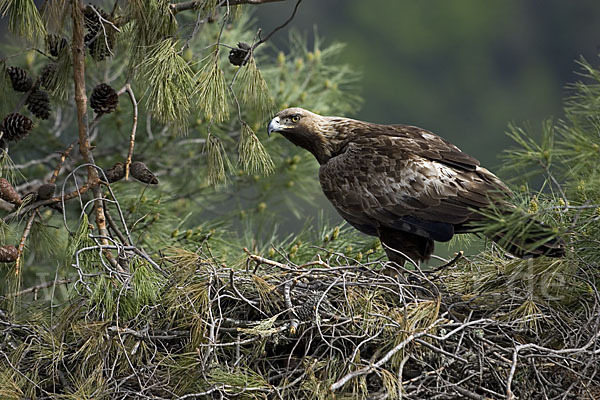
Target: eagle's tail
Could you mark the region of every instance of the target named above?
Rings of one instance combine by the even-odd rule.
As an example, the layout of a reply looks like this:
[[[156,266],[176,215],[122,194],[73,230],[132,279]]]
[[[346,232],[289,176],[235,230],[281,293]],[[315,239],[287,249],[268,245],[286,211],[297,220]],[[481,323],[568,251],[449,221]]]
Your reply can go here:
[[[494,235],[490,235],[490,239],[497,243],[508,252],[517,257],[522,258],[533,258],[541,256],[556,257],[561,257],[565,255],[565,250],[566,246],[563,239],[554,235],[549,235],[548,231],[549,227],[538,222],[540,228],[548,228],[543,232],[539,232],[539,235],[514,236],[506,234],[506,232],[501,232]]]
[[[396,263],[401,266],[409,259],[413,262],[417,263],[429,260],[434,250],[434,241],[430,239],[410,233],[394,229],[378,228],[378,235],[382,243],[389,260]]]
[[[483,234],[513,255],[520,258],[530,258],[542,256],[555,257],[560,257],[564,256],[566,248],[565,242],[553,228],[537,220],[531,215],[525,213],[515,208],[503,209],[492,209],[490,213],[482,212],[483,218],[462,226],[455,226],[455,233],[475,232]]]
[[[566,244],[558,231],[552,227],[539,221],[535,216],[526,212],[522,209],[505,202],[500,202],[483,209],[478,210],[467,223],[454,225],[454,233],[472,233],[481,234],[492,240],[512,255],[521,258],[532,258],[541,256],[556,257],[563,257],[566,252]]]

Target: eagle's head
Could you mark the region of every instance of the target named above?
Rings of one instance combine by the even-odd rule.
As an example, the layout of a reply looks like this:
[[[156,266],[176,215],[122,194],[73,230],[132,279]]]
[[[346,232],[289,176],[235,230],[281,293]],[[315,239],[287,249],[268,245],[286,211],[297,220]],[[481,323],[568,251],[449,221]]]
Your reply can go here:
[[[322,164],[328,161],[337,152],[342,134],[337,128],[336,123],[339,119],[335,117],[325,117],[301,108],[295,107],[285,109],[281,111],[269,122],[267,130],[269,135],[273,132],[277,132],[296,145],[301,147],[311,152],[317,159]]]

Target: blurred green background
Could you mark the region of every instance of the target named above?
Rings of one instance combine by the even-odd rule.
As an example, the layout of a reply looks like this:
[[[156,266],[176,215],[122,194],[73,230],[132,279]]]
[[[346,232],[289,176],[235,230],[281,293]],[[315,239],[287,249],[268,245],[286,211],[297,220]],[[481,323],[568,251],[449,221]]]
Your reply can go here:
[[[535,126],[548,117],[560,118],[566,84],[578,80],[576,60],[582,55],[596,65],[600,42],[600,2],[589,0],[392,0],[304,0],[289,27],[302,31],[311,41],[314,28],[327,42],[338,41],[348,44],[343,58],[363,73],[361,88],[364,104],[360,111],[351,117],[375,122],[413,124],[432,131],[448,139],[492,169],[497,169],[500,162],[497,154],[512,144],[504,132],[509,122],[520,124],[528,120]],[[256,18],[265,33],[288,18],[296,0],[257,6]],[[286,34],[283,30],[274,40],[278,46],[285,46]]]

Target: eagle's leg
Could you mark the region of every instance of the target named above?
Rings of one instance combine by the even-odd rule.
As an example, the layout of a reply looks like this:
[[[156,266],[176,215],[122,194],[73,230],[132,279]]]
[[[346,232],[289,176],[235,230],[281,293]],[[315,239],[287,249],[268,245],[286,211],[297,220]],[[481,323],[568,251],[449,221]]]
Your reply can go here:
[[[427,238],[402,231],[386,228],[378,228],[378,235],[382,243],[386,245],[384,247],[389,260],[396,263],[402,267],[407,260],[407,257],[416,263],[429,260],[434,250],[434,241]]]

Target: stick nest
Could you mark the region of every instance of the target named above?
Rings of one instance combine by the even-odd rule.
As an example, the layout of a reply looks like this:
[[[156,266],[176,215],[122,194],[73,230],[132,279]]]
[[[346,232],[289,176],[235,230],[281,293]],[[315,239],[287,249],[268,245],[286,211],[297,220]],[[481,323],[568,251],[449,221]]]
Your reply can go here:
[[[23,322],[3,314],[2,375],[5,385],[1,392],[9,398],[51,398],[58,394],[102,398],[167,398],[314,399],[341,398],[389,399],[458,398],[481,399],[594,399],[600,392],[598,377],[598,294],[584,270],[569,271],[570,261],[543,259],[510,261],[490,254],[486,260],[457,258],[437,270],[399,269],[382,261],[361,263],[339,254],[299,265],[287,260],[277,261],[247,252],[244,262],[235,267],[224,266],[208,254],[175,249],[154,268],[141,257],[124,252],[118,263],[125,268],[106,275],[86,274],[82,265],[66,306],[50,319],[41,311]],[[566,279],[553,289],[548,274]],[[79,261],[94,255],[82,252],[75,258]]]

